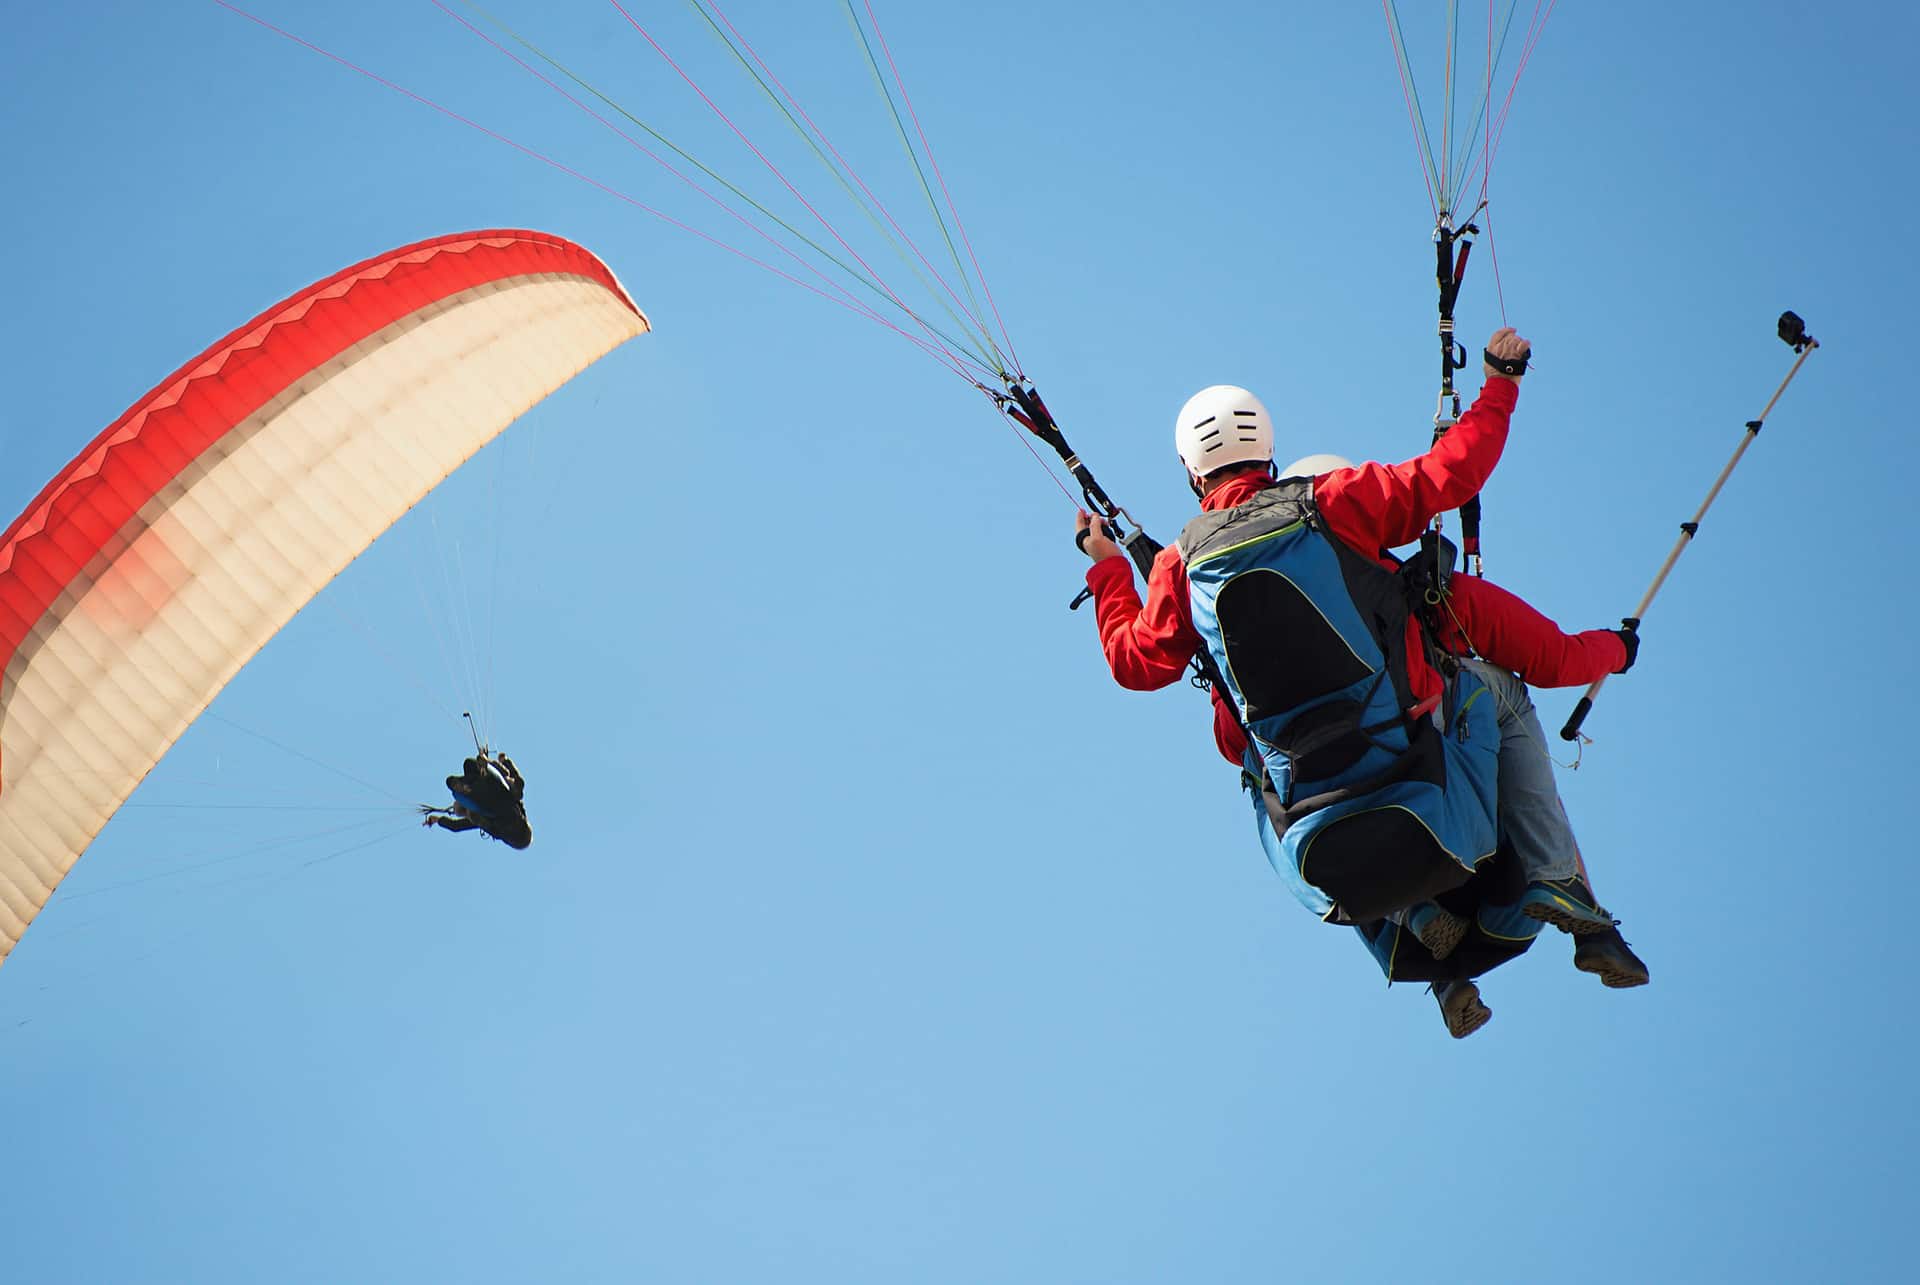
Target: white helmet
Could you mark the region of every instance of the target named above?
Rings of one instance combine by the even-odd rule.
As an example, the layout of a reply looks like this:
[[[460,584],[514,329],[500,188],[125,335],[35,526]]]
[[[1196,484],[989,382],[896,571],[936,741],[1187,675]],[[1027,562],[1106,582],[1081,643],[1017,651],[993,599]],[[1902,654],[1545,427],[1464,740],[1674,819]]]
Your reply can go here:
[[[1325,453],[1306,456],[1293,462],[1277,475],[1282,478],[1313,478],[1340,469],[1354,468],[1353,462],[1341,456]]]
[[[1215,385],[1198,392],[1180,410],[1176,424],[1176,445],[1181,460],[1193,476],[1202,477],[1230,464],[1271,460],[1273,443],[1273,422],[1264,404],[1247,389],[1229,385]]]

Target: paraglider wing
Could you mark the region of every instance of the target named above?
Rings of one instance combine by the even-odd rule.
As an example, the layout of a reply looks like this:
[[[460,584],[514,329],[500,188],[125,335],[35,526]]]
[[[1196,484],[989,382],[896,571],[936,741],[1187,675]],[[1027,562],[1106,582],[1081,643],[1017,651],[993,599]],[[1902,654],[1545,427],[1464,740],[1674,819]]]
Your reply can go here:
[[[307,288],[234,331],[139,400],[51,481],[0,539],[0,961],[4,959],[96,833],[222,687],[299,609],[404,512],[526,410],[615,346],[648,330],[649,323],[605,265],[582,247],[542,233],[498,229],[432,239],[366,261]]]

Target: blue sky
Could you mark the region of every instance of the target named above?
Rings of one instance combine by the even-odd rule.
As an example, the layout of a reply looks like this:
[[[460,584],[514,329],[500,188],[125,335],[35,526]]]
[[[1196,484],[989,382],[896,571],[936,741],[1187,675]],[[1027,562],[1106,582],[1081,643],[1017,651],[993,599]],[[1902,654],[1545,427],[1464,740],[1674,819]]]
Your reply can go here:
[[[1379,1278],[1500,1281],[1904,1279],[1913,1104],[1903,910],[1916,894],[1908,818],[1910,407],[1915,16],[1905,7],[1559,5],[1525,75],[1492,178],[1495,256],[1478,250],[1459,315],[1470,346],[1506,318],[1538,344],[1507,454],[1486,494],[1488,572],[1573,628],[1625,614],[1792,357],[1771,332],[1789,306],[1823,339],[1648,617],[1641,663],[1602,697],[1582,766],[1561,782],[1598,886],[1655,977],[1623,994],[1575,972],[1558,933],[1485,981],[1493,1025],[1456,1044],[1419,987],[1386,987],[1350,935],[1314,924],[1268,870],[1195,694],[1119,692],[1073,595],[1072,507],[973,391],[889,333],[207,3],[106,3],[17,14],[0,65],[10,182],[1,508],[16,513],[79,446],[176,365],[269,303],[353,261],[423,236],[504,224],[572,236],[610,262],[658,328],[568,384],[409,516],[261,652],[111,823],[0,974],[0,1189],[11,1281],[1210,1282]],[[1211,4],[1195,15],[1058,0],[886,3],[876,7],[1022,360],[1109,490],[1164,539],[1192,508],[1170,448],[1171,412],[1200,385],[1245,383],[1278,411],[1282,453],[1404,459],[1426,441],[1433,384],[1430,215],[1381,14],[1365,5]],[[743,244],[681,186],[423,1],[254,2],[252,11],[677,217]],[[740,0],[727,11],[867,176],[911,209],[911,182],[838,3]],[[728,176],[766,190],[758,168],[609,5],[502,0],[497,11]],[[412,827],[403,810],[458,766],[470,698],[526,771],[538,844],[528,853]],[[629,6],[759,141],[782,133],[679,3]],[[1432,23],[1407,14],[1418,71],[1436,67]],[[1556,727],[1575,694],[1543,694]]]

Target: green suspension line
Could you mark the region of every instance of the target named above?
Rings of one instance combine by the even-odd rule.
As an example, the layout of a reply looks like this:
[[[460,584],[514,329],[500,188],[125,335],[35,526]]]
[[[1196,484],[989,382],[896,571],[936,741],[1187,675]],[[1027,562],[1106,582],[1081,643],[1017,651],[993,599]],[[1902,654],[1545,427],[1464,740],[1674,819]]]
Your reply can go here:
[[[934,298],[950,319],[982,347],[968,350],[997,376],[1004,377],[1005,358],[978,315],[963,316],[948,305],[939,288],[924,274],[901,238],[876,212],[870,199],[858,192],[835,161],[827,155],[813,136],[730,36],[698,0],[687,0],[788,123],[808,146],[822,166],[831,173],[851,202],[860,209],[930,297]],[[987,358],[990,351],[998,363]]]
[[[903,146],[913,167],[968,296],[973,311],[977,316],[982,311],[973,290],[971,279],[962,263],[943,214],[928,182],[918,154],[908,135],[897,105],[875,57],[866,33],[860,23],[850,0],[843,0],[843,6],[858,38],[877,86],[887,104]]]
[[[966,354],[981,370],[999,376],[995,362],[968,344],[926,321],[867,275],[848,264],[720,174],[711,169],[489,11],[473,0],[460,0],[463,5],[485,19],[540,60],[726,190],[755,211],[890,306],[896,308],[942,341]]]

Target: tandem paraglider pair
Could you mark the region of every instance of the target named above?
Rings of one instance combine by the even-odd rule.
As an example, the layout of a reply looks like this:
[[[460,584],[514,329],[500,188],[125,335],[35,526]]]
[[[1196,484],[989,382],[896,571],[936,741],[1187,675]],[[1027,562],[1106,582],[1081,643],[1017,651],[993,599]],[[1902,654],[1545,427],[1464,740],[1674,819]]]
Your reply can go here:
[[[446,777],[446,785],[453,799],[451,806],[420,805],[423,826],[436,826],[455,833],[478,829],[515,850],[524,850],[532,843],[532,834],[524,803],[525,781],[514,762],[504,754],[481,749],[476,757],[465,758],[461,775]]]
[[[1214,686],[1216,739],[1227,758],[1243,765],[1267,855],[1300,900],[1324,920],[1356,925],[1390,979],[1433,981],[1449,1032],[1462,1038],[1490,1019],[1472,977],[1524,950],[1545,922],[1583,938],[1578,965],[1618,987],[1649,980],[1587,883],[1525,685],[1579,685],[1630,666],[1638,637],[1628,628],[1568,636],[1518,598],[1483,582],[1453,584],[1451,551],[1435,539],[1405,565],[1387,551],[1419,540],[1435,517],[1475,496],[1499,460],[1530,350],[1526,340],[1503,328],[1486,345],[1486,383],[1476,404],[1425,454],[1395,467],[1319,455],[1276,469],[1271,416],[1247,389],[1215,385],[1192,398],[1178,415],[1175,442],[1202,511],[1152,563],[1144,603],[1102,519],[1080,514],[1076,539],[1094,564],[1087,573],[1103,650],[1117,681],[1130,689],[1154,689],[1178,680],[1197,651],[1209,654],[1224,681]],[[1503,880],[1481,877],[1504,842],[1512,855]]]
[[[1191,666],[1213,691],[1215,739],[1225,757],[1242,766],[1266,855],[1297,897],[1326,922],[1353,924],[1390,980],[1432,981],[1449,1034],[1461,1039],[1491,1019],[1474,978],[1525,951],[1545,923],[1576,935],[1575,965],[1616,989],[1646,984],[1650,975],[1595,896],[1559,796],[1528,686],[1591,685],[1561,736],[1572,739],[1606,676],[1627,671],[1638,656],[1640,618],[1780,393],[1755,421],[1635,613],[1615,628],[1570,635],[1516,596],[1476,576],[1453,576],[1454,548],[1427,524],[1477,493],[1499,459],[1530,351],[1526,340],[1503,328],[1487,344],[1482,395],[1424,454],[1395,467],[1319,454],[1276,469],[1271,415],[1247,389],[1215,385],[1189,400],[1176,421],[1176,446],[1202,510],[1169,549],[1116,525],[1130,520],[1090,479],[1031,390],[1018,390],[1016,418],[1062,452],[1098,515],[1078,514],[1075,542],[1092,561],[1084,597],[1094,599],[1102,648],[1117,681],[1132,690],[1166,687]],[[1803,360],[1815,344],[1790,313],[1779,330]],[[1148,574],[1143,603],[1124,552]],[[1403,560],[1390,551],[1418,539],[1420,551]]]

